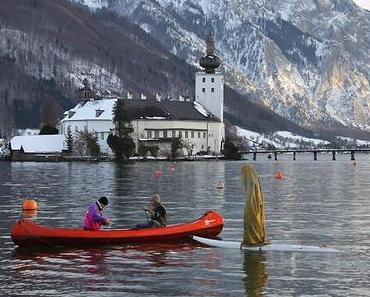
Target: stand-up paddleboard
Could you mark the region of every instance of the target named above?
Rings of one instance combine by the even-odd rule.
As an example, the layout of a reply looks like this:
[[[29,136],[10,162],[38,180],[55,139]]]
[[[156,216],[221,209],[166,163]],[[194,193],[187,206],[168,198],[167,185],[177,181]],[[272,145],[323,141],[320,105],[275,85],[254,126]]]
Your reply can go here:
[[[337,253],[341,251],[335,249],[324,246],[314,246],[291,244],[280,244],[272,243],[267,245],[261,246],[241,246],[241,242],[234,241],[230,241],[216,240],[195,236],[192,238],[196,241],[209,246],[224,248],[235,249],[239,249],[259,252],[262,251],[269,251],[292,252],[305,252],[328,253]]]

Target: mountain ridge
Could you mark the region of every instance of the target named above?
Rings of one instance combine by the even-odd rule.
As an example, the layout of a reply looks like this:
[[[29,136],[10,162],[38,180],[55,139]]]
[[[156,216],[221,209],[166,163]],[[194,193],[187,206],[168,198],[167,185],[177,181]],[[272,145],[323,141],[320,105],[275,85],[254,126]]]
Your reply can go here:
[[[228,1],[216,0],[211,3],[199,0],[186,1],[148,0],[135,1],[131,0],[104,0],[99,2],[109,9],[127,17],[140,26],[161,42],[169,50],[194,65],[203,48],[202,42],[206,33],[200,31],[201,27],[213,28],[219,55],[223,58],[227,82],[233,87],[245,94],[253,92],[259,102],[286,118],[300,125],[315,126],[339,126],[369,128],[370,108],[367,99],[370,95],[370,66],[362,61],[369,60],[368,46],[370,42],[370,13],[345,0],[306,1],[300,0],[285,0],[262,3],[256,0],[243,1],[239,0]]]
[[[34,128],[42,119],[43,109],[54,104],[57,115],[76,103],[76,90],[86,76],[96,91],[103,93],[107,91],[125,96],[127,91],[134,92],[134,97],[140,97],[140,93],[145,93],[152,99],[157,93],[167,97],[176,98],[180,95],[194,97],[194,85],[195,59],[193,65],[188,65],[182,59],[167,51],[165,46],[153,38],[139,27],[123,17],[118,17],[115,12],[101,9],[94,13],[68,1],[46,0],[35,0],[31,2],[3,0],[1,4],[0,16],[0,53],[3,78],[0,82],[0,136],[11,131],[13,127],[24,128],[29,127]],[[252,128],[258,132],[271,132],[277,129],[286,130],[308,136],[321,131],[303,128],[270,111],[268,107],[261,107],[257,102],[258,93],[254,92],[254,86],[250,84],[250,91],[243,95],[225,86],[225,117],[229,125],[237,124],[245,128]],[[199,48],[205,51],[205,42],[198,37]]]

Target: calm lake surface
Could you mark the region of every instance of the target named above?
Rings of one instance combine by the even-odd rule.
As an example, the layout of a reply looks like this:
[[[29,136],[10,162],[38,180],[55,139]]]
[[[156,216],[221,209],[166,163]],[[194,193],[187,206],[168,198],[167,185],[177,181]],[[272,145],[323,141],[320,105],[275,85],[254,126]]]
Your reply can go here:
[[[240,173],[240,167],[250,161],[226,162],[222,161],[184,162],[150,162],[119,165],[112,163],[17,163],[0,162],[0,296],[364,296],[370,296],[370,155],[356,155],[356,164],[351,163],[349,155],[337,155],[337,161],[331,161],[331,155],[320,155],[315,163],[311,154],[306,156],[298,154],[296,162],[288,155],[277,161],[270,160],[260,155],[258,160],[252,163],[260,176],[264,193],[268,236],[271,241],[281,243],[301,243],[311,245],[326,245],[340,249],[344,253],[328,254],[278,252],[257,253],[205,247],[194,243],[133,245],[83,249],[27,251],[17,249],[10,238],[10,227],[21,215],[21,205],[24,198],[37,198],[39,205],[36,221],[50,226],[79,227],[88,204],[102,195],[107,195],[111,201],[104,214],[112,221],[110,228],[126,228],[146,220],[142,207],[154,193],[159,193],[168,210],[170,223],[184,222],[197,218],[210,209],[218,211],[225,218],[225,227],[220,237],[227,240],[242,240],[244,196]],[[273,177],[280,169],[285,176],[281,181]],[[220,190],[215,187],[219,181],[224,181],[225,188]],[[163,175],[157,178],[154,173],[156,169],[162,169]]]

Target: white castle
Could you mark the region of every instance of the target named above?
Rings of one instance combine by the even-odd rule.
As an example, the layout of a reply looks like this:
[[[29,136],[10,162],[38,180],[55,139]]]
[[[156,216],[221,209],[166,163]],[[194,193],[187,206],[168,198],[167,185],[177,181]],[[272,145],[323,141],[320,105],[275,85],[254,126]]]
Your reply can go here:
[[[180,138],[193,155],[201,152],[212,153],[217,155],[221,154],[225,137],[225,128],[223,120],[224,88],[224,79],[221,73],[215,72],[222,61],[214,54],[214,37],[210,34],[207,39],[207,54],[200,59],[200,65],[204,70],[196,73],[195,92],[195,101],[185,100],[174,101],[162,100],[147,100],[144,95],[139,99],[134,99],[128,94],[127,99],[107,98],[95,100],[87,80],[83,80],[85,86],[81,90],[83,100],[73,108],[64,113],[64,117],[60,122],[59,129],[60,133],[66,135],[68,128],[74,133],[81,131],[95,132],[102,151],[108,154],[112,153],[107,144],[107,138],[110,133],[114,133],[114,127],[112,110],[116,100],[124,100],[133,129],[132,136],[138,152],[139,145],[154,146],[159,146],[158,154],[164,156],[169,154],[172,141],[176,138]]]

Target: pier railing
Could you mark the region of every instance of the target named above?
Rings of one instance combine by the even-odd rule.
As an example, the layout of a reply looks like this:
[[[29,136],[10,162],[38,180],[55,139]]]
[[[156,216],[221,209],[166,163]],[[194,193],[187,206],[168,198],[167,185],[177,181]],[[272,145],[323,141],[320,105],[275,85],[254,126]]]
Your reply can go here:
[[[313,160],[317,162],[317,157],[318,153],[332,153],[332,160],[336,160],[336,153],[345,153],[350,154],[352,162],[355,160],[355,153],[370,153],[370,148],[352,148],[350,149],[275,149],[277,150],[260,149],[243,151],[242,154],[253,154],[253,161],[257,160],[257,154],[267,154],[269,159],[270,158],[274,157],[274,160],[277,160],[279,154],[292,154],[294,160],[296,160],[296,153],[313,153]]]

